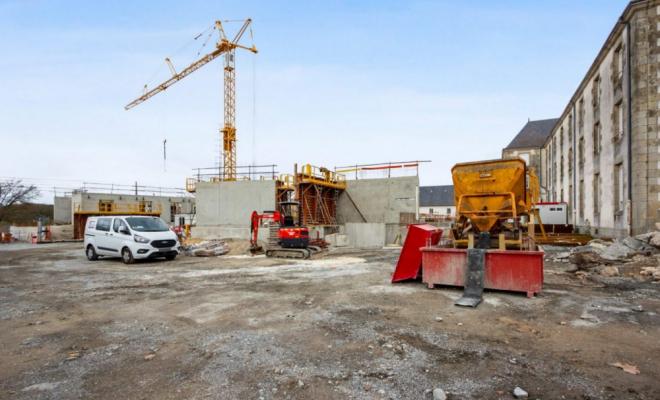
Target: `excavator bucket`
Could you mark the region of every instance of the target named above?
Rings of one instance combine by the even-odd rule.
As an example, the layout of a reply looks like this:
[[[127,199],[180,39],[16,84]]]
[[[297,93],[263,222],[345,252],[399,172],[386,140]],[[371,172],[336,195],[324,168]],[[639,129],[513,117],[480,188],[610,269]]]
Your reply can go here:
[[[265,253],[263,246],[259,245],[256,241],[255,243],[252,243],[249,249],[249,250],[252,255],[260,255]]]

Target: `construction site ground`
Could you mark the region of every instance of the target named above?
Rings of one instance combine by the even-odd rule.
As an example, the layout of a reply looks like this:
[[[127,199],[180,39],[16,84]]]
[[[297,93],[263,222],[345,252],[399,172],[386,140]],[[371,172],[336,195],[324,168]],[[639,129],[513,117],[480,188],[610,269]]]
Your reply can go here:
[[[450,399],[512,399],[515,386],[524,389],[532,399],[660,399],[660,285],[617,278],[595,282],[565,271],[571,264],[546,261],[544,294],[530,300],[523,294],[486,291],[483,302],[475,310],[453,306],[462,291],[454,288],[427,289],[421,282],[389,284],[400,251],[393,249],[336,249],[312,260],[292,261],[248,256],[246,242],[233,242],[229,255],[209,258],[181,257],[171,262],[157,260],[125,265],[118,259],[87,260],[80,243],[44,245],[0,245],[0,399],[431,399],[435,388],[443,389]],[[615,362],[637,367],[641,373],[633,375],[615,366]]]

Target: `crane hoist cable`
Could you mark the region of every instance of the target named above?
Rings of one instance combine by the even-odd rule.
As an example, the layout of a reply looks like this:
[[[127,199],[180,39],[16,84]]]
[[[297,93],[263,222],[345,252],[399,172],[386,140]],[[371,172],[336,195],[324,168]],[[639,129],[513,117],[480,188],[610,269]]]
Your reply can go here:
[[[164,91],[179,81],[215,59],[221,56],[225,59],[224,78],[224,125],[221,131],[223,138],[223,167],[222,180],[233,181],[237,179],[236,147],[236,127],[235,64],[235,49],[240,48],[256,54],[258,51],[252,42],[251,48],[239,44],[240,40],[247,29],[250,28],[250,33],[252,38],[251,19],[247,19],[239,30],[232,41],[227,40],[221,21],[216,21],[215,25],[219,34],[219,40],[216,44],[215,49],[179,72],[175,70],[171,62],[167,61],[173,76],[151,90],[145,89],[143,94],[125,106],[126,110],[130,109],[154,96],[159,93]]]

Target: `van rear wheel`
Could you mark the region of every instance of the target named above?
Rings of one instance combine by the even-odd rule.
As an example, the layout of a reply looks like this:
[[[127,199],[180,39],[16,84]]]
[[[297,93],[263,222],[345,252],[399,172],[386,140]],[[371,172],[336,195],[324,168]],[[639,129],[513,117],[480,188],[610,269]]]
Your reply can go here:
[[[93,261],[98,260],[99,257],[94,248],[93,245],[89,244],[86,250],[86,253],[88,260]]]
[[[125,264],[131,264],[134,262],[134,258],[129,248],[124,248],[122,251],[122,259]]]

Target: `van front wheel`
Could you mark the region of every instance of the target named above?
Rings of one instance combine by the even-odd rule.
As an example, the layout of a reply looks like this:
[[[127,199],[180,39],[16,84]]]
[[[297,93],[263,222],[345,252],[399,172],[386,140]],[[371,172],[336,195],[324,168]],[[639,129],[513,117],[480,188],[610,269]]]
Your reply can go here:
[[[94,248],[93,245],[89,244],[86,250],[86,253],[88,260],[93,261],[98,260],[99,257]]]
[[[122,251],[122,259],[125,264],[131,264],[134,262],[134,258],[129,248],[124,248]]]

